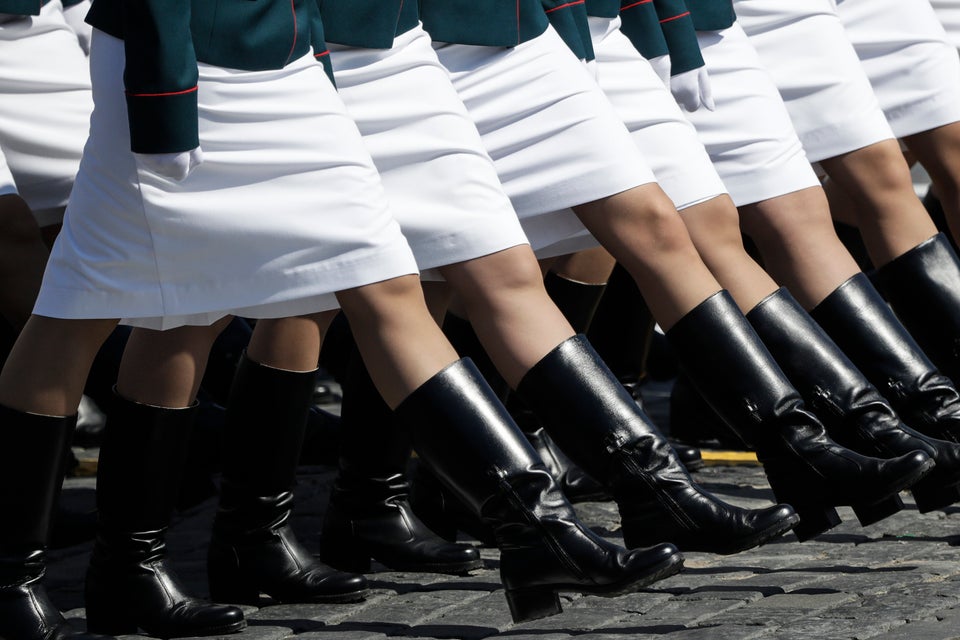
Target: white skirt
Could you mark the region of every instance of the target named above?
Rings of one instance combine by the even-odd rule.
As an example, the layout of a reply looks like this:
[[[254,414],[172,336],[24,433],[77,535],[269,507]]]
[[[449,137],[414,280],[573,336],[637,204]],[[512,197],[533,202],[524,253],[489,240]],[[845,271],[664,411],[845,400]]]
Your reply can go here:
[[[122,79],[124,54],[122,41],[97,31],[92,43],[91,64],[96,108],[91,121],[91,132],[62,231],[54,246],[35,313],[60,318],[125,318],[137,326],[169,328],[185,324],[207,324],[229,313],[257,318],[296,316],[337,306],[333,292],[416,272],[414,258],[387,206],[380,182],[357,130],[319,64],[309,54],[280,70],[249,72],[200,65],[199,104],[200,139],[205,162],[179,184],[138,168],[131,152]]]
[[[500,180],[516,211],[530,243],[539,257],[551,257],[597,245],[570,208],[653,182],[655,178],[619,118],[584,64],[571,52],[551,27],[543,35],[513,48],[503,48],[435,43],[440,62],[448,69],[454,85],[479,130],[486,149],[494,161]]]
[[[960,49],[960,0],[929,0],[938,20],[944,28],[948,40],[954,48]]]
[[[833,157],[894,137],[868,79],[836,13],[832,0],[806,0],[802,2],[784,2],[780,0],[734,0],[739,21],[780,91],[808,157],[814,162]]]
[[[637,146],[653,171],[657,181],[679,210],[683,209],[727,192],[694,128],[684,116],[669,90],[648,62],[621,31],[619,18],[589,17],[598,72],[599,84],[630,131]]]
[[[819,185],[782,100],[770,76],[760,63],[756,53],[740,26],[736,23],[729,28],[718,32],[698,32],[698,38],[710,79],[716,110],[712,112],[702,108],[686,115],[695,128],[715,167],[734,202],[738,206],[754,203]]]
[[[837,0],[839,16],[867,74],[891,127],[899,138],[960,121],[960,59],[955,46],[951,44],[928,0]]]
[[[59,0],[53,0],[42,7],[40,15],[23,17],[0,23],[0,148],[8,166],[7,178],[0,176],[0,188],[9,191],[11,179],[19,193],[30,206],[39,224],[43,226],[59,223],[79,166],[81,154],[87,135],[92,104],[87,59],[75,35],[65,22]]]
[[[527,242],[515,213],[498,180],[493,163],[483,148],[480,136],[432,48],[430,37],[419,27],[398,36],[391,50],[362,49],[330,45],[338,90],[352,119],[356,122],[381,177],[392,210],[414,254],[424,280],[439,276],[426,270],[491,254]]]

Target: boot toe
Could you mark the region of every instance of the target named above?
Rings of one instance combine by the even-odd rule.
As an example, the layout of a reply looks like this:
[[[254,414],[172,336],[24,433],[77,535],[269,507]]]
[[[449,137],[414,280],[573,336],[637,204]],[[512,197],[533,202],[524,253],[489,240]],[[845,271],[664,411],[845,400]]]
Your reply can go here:
[[[912,485],[932,471],[936,463],[925,453],[919,450],[888,461],[887,467],[889,472],[888,481],[888,487],[891,493],[905,489]]]
[[[197,600],[189,600],[182,603],[178,613],[171,612],[170,618],[165,621],[168,627],[164,636],[206,636],[237,632],[245,628],[246,623],[242,610],[235,606],[215,604]]]

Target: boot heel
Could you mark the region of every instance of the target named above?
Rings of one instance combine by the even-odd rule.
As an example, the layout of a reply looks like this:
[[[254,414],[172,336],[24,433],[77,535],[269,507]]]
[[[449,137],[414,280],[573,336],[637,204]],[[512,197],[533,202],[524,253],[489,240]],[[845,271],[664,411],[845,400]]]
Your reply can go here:
[[[841,520],[835,508],[825,505],[798,504],[794,502],[793,506],[801,520],[793,530],[799,541],[803,542],[819,535],[839,525]]]
[[[905,507],[899,495],[896,494],[879,502],[868,505],[852,505],[855,515],[862,526],[868,526],[877,522],[898,512]]]
[[[945,508],[959,501],[960,501],[960,487],[956,486],[942,487],[932,486],[928,486],[922,481],[917,485],[913,486],[910,490],[914,498],[917,508],[920,513],[926,513]]]
[[[514,624],[547,617],[562,613],[559,596],[549,588],[533,588],[525,589],[506,590],[505,594]]]

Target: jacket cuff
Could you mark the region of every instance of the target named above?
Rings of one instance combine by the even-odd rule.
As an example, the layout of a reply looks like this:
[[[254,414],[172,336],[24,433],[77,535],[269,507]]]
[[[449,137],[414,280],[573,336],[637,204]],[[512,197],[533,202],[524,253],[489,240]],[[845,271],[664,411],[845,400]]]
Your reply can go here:
[[[183,91],[159,94],[126,94],[131,142],[131,150],[136,153],[171,153],[191,150],[199,146],[198,122],[197,87]]]

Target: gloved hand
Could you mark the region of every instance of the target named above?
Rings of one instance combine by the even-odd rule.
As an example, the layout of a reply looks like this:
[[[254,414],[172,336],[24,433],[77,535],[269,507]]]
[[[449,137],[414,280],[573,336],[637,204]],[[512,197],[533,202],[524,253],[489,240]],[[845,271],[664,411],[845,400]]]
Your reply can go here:
[[[670,87],[670,79],[671,63],[669,54],[663,55],[649,59],[649,63],[664,84],[665,87]]]
[[[669,86],[674,97],[683,109],[689,112],[694,112],[702,106],[712,112],[715,108],[708,73],[704,66],[675,75],[671,77]]]
[[[134,153],[138,166],[142,169],[170,179],[176,182],[182,181],[197,167],[203,162],[202,148],[198,147],[190,151],[169,153],[149,154]]]

